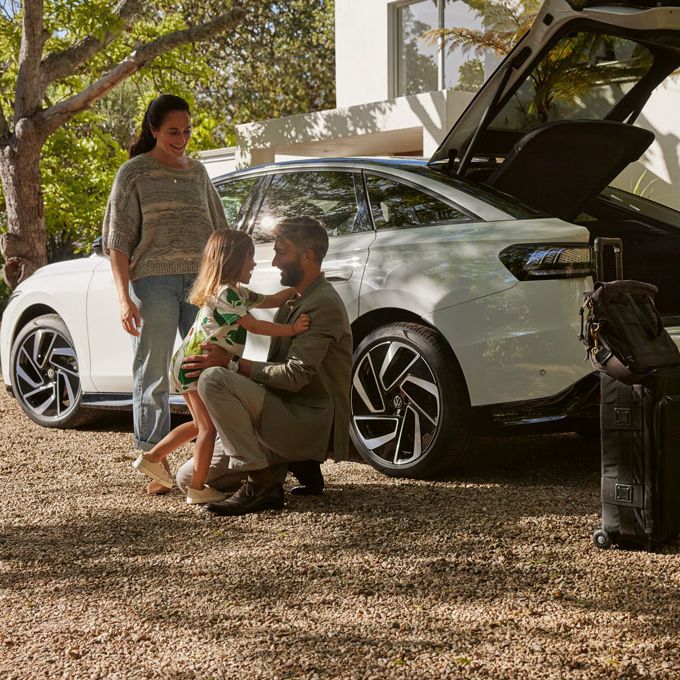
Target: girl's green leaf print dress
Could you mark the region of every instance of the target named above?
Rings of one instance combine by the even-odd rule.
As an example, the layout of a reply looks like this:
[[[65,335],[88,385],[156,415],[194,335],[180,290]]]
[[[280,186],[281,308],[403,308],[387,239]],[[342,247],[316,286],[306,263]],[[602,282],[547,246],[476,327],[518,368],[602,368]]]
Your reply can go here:
[[[253,292],[238,284],[235,286],[225,285],[220,288],[217,295],[211,303],[204,305],[199,311],[193,326],[172,358],[170,375],[171,387],[174,393],[197,389],[197,378],[187,378],[181,365],[186,356],[202,354],[201,343],[209,342],[223,348],[231,354],[242,356],[247,334],[247,330],[239,325],[240,320],[251,308],[256,307],[264,300],[264,296]]]

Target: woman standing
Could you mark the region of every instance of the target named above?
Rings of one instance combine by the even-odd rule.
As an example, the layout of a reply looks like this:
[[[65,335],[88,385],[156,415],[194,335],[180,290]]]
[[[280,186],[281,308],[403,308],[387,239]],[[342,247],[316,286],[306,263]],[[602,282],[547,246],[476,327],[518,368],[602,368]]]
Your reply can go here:
[[[162,95],[150,102],[143,119],[141,133],[129,150],[130,160],[122,165],[116,176],[106,210],[103,226],[104,251],[110,256],[120,307],[120,318],[123,329],[133,337],[133,415],[136,444],[139,449],[147,452],[170,431],[168,370],[178,329],[182,337],[188,332],[196,316],[197,308],[186,301],[199,267],[202,251],[213,230],[229,228],[220,200],[202,164],[186,156],[185,152],[191,133],[191,114],[186,100],[172,95]],[[151,482],[149,492],[162,491]]]

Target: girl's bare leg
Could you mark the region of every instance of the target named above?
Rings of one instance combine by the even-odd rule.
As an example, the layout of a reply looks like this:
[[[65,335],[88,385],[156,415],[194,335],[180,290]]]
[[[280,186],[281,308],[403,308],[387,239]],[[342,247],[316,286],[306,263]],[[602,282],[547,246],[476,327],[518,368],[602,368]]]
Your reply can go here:
[[[185,398],[194,418],[198,431],[196,439],[193,461],[193,472],[190,487],[194,489],[203,489],[213,453],[216,434],[216,429],[204,404],[198,392],[193,391],[185,393]]]
[[[194,420],[180,425],[173,429],[144,456],[154,462],[159,462],[165,459],[168,455],[196,437],[199,432]]]
[[[167,456],[172,452],[195,438],[199,432],[194,420],[189,423],[184,423],[174,429],[148,452],[144,456],[155,462],[161,461],[170,476],[170,468],[167,461]],[[147,483],[146,490],[147,494],[154,495],[162,495],[168,493],[170,489],[156,481],[153,480]],[[188,403],[187,404],[193,419],[194,416]]]

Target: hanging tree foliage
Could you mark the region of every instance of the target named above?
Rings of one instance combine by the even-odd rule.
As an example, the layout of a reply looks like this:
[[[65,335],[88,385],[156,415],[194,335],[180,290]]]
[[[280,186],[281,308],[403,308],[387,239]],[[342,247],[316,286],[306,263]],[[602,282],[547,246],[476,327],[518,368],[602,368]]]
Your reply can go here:
[[[228,0],[222,3],[220,13],[202,16],[198,22],[177,11],[170,2],[147,3],[140,0],[120,0],[115,6],[106,0],[24,0],[20,5],[4,4],[0,18],[0,176],[4,196],[6,227],[0,241],[0,251],[5,262],[4,279],[11,288],[46,262],[45,219],[40,161],[42,150],[49,139],[67,123],[143,68],[172,51],[224,35],[227,42],[247,14],[248,3],[244,0]]]

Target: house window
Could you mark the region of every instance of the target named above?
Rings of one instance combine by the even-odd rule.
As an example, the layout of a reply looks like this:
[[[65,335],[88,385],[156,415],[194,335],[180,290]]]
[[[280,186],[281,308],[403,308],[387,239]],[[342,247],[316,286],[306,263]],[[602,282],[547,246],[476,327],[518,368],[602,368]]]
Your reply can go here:
[[[479,62],[461,50],[450,51],[447,46],[442,46],[429,44],[423,35],[426,31],[439,28],[450,27],[482,29],[482,18],[480,13],[463,0],[417,0],[397,5],[395,9],[396,17],[396,84],[397,96],[411,95],[441,89],[456,87],[463,89],[476,89],[483,81],[483,74]]]

